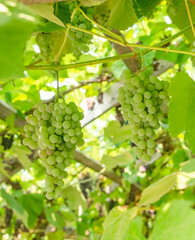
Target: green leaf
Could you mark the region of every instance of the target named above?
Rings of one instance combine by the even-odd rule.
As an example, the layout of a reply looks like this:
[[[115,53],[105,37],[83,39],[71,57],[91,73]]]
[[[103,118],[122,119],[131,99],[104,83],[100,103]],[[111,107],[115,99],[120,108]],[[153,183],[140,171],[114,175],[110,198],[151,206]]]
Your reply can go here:
[[[4,159],[0,158],[0,171],[3,175],[9,179],[10,179],[10,176],[9,175],[6,171],[4,167],[3,160]]]
[[[180,29],[182,29],[190,25],[189,18],[186,10],[185,1],[181,0],[169,0],[167,6],[168,4],[168,10],[167,10],[170,17],[174,24]],[[188,1],[189,9],[190,9],[190,13],[192,20],[192,22],[195,22],[195,6],[192,2]],[[191,29],[189,29],[189,30],[185,32],[185,36],[191,41],[194,41],[194,37]]]
[[[176,136],[183,131],[185,131],[185,138],[188,142],[191,149],[194,154],[195,152],[195,113],[194,109],[195,103],[195,83],[192,78],[190,78],[188,74],[183,72],[180,72],[176,74],[176,75],[172,80],[170,86],[170,91],[171,99],[169,107],[169,125],[171,136],[174,137]]]
[[[82,208],[82,210],[85,210],[87,206],[86,200],[85,199],[82,193],[76,188],[72,186],[70,186],[66,187],[63,191],[63,196],[68,199],[67,200],[69,208],[74,210],[78,210],[78,208]]]
[[[114,207],[104,221],[103,226],[104,230],[103,235],[101,240],[131,240],[143,240],[145,239],[143,235],[142,234],[142,228],[143,224],[141,219],[140,217],[136,217],[137,213],[137,209],[136,207],[129,209],[125,207]]]
[[[13,114],[11,114],[6,118],[6,122],[7,124],[10,128],[14,128],[15,120],[16,116],[13,112]]]
[[[104,164],[107,170],[109,171],[115,167],[118,166],[124,165],[131,161],[132,157],[130,153],[129,152],[125,152],[125,153],[115,157],[113,157],[109,155],[103,155],[102,159],[101,160],[101,164]]]
[[[81,4],[84,6],[89,6],[87,7],[92,6],[98,5],[108,0],[80,0]]]
[[[58,2],[57,5],[57,10],[55,14],[64,24],[72,22],[71,21],[71,13],[69,9],[69,5],[68,4],[64,4],[64,2]]]
[[[133,25],[137,20],[137,19],[133,6],[132,0],[120,0],[114,1],[116,0],[111,0],[111,11],[110,16],[108,21],[108,25],[112,27],[116,28],[120,30],[125,30]]]
[[[60,230],[62,231],[64,226],[65,226],[65,221],[61,214],[60,213],[56,211],[56,207],[54,206],[52,207],[47,207],[45,208],[45,212],[46,218],[48,222],[56,227]]]
[[[54,15],[53,11],[54,11],[53,7],[53,3],[49,4],[43,4],[31,5],[30,7],[35,13],[48,20],[62,27],[64,27],[64,23],[57,17]]]
[[[147,205],[153,203],[157,201],[164,195],[170,191],[173,186],[174,186],[176,182],[177,176],[178,173],[175,172],[159,180],[143,190],[141,198],[139,202],[139,205]]]
[[[173,240],[182,240],[186,239],[195,240],[195,229],[194,225],[195,221],[195,214],[194,210],[190,207],[191,203],[191,202],[184,200],[174,200],[171,202],[169,202],[162,206],[155,222],[153,230],[150,237],[149,236],[149,240],[166,240],[164,239]]]
[[[140,0],[133,0],[133,6],[135,10],[137,17],[140,18],[144,16],[150,17],[153,13],[155,11],[156,7],[161,1],[162,0],[146,0],[148,1]]]
[[[121,127],[119,121],[111,121],[108,126],[108,127],[105,128],[104,131],[105,136],[109,138],[112,138],[113,142],[116,144],[123,141],[130,139],[131,131],[131,130],[130,126],[126,125]]]
[[[2,190],[2,196],[3,198],[6,202],[9,208],[11,208],[15,213],[18,217],[18,218],[22,220],[26,227],[28,227],[28,218],[29,216],[27,212],[13,196],[9,194],[3,189]]]
[[[172,158],[173,158],[174,168],[179,169],[180,169],[180,164],[185,161],[188,160],[187,154],[185,150],[184,149],[181,149],[177,150],[174,154]]]
[[[37,218],[38,215],[41,214],[41,213],[43,209],[43,195],[41,194],[27,194],[20,196],[18,199],[18,201],[22,206],[28,213],[29,217],[28,218],[28,224],[29,228],[31,228],[35,225]]]
[[[182,164],[182,166],[181,171],[186,172],[191,172],[195,171],[195,158],[192,159]]]
[[[32,163],[30,159],[28,158],[27,154],[28,154],[22,147],[18,147],[14,146],[15,147],[12,147],[13,152],[18,156],[18,159],[24,168],[28,169],[30,168]]]
[[[24,76],[23,57],[23,52],[25,48],[26,41],[27,41],[35,25],[35,18],[28,13],[24,7],[18,3],[19,8],[10,8],[7,4],[6,6],[6,1],[2,1],[2,7],[5,10],[0,12],[0,31],[1,35],[0,40],[0,64],[1,68],[0,75],[0,83],[5,82],[12,79]],[[15,7],[15,1],[10,1]]]

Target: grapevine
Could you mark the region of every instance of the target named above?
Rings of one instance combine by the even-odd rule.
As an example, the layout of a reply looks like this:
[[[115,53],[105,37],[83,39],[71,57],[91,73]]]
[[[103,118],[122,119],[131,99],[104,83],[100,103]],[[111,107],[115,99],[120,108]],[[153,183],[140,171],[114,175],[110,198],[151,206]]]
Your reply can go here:
[[[160,81],[157,77],[153,75],[151,70],[147,70],[140,72],[136,75],[132,75],[127,69],[122,72],[121,79],[125,85],[119,89],[119,97],[118,99],[120,103],[124,118],[128,121],[130,125],[132,130],[131,141],[136,145],[135,150],[136,155],[143,161],[150,161],[151,157],[155,154],[155,149],[156,145],[155,140],[155,130],[160,127],[160,122],[164,117],[160,107],[164,103],[169,103],[169,97],[167,91],[169,83],[164,81]]]
[[[49,200],[61,195],[63,191],[64,182],[63,179],[67,177],[68,173],[64,169],[71,164],[71,159],[73,159],[73,153],[77,146],[81,146],[84,142],[83,138],[83,134],[81,128],[80,120],[84,117],[83,113],[78,110],[77,106],[73,102],[67,103],[64,101],[61,102],[51,103],[48,104],[40,103],[33,112],[33,114],[26,117],[27,123],[24,128],[25,132],[25,137],[23,141],[24,145],[25,145],[34,150],[38,149],[39,156],[42,160],[42,163],[46,169],[47,176],[45,180],[46,188],[46,196]]]

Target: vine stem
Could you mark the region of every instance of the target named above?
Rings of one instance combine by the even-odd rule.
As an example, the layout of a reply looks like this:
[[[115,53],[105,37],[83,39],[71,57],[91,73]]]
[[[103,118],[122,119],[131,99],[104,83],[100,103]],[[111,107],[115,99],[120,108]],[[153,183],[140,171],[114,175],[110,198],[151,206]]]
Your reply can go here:
[[[122,38],[117,34],[116,34],[109,30],[104,27],[88,17],[83,10],[79,7],[76,8],[82,13],[84,17],[92,23],[100,28],[100,29],[97,30],[103,29],[101,30],[103,30],[105,34],[110,35],[110,36],[115,38],[119,40],[120,41],[124,42],[124,39]]]
[[[192,19],[189,8],[188,1],[189,0],[185,0],[185,2],[186,8],[190,23],[194,37],[195,39],[195,29],[193,24]]]
[[[115,43],[125,47],[127,46],[131,47],[147,49],[151,50],[155,50],[167,52],[170,52],[184,54],[195,56],[195,53],[191,52],[184,51],[172,49],[162,48],[163,47],[149,46],[136,44],[132,44],[127,42],[125,43],[115,39],[99,34],[83,29],[81,29],[77,27],[73,26],[69,24],[67,26],[76,30],[80,30],[80,31],[95,35],[100,37],[103,38],[107,39],[107,40]]]

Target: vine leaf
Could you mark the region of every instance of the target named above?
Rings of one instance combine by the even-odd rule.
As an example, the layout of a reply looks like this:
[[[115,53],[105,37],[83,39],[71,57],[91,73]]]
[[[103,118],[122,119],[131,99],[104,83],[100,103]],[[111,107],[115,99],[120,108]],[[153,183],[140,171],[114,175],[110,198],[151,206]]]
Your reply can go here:
[[[152,17],[151,16],[156,8],[156,6],[162,1],[160,0],[149,0],[145,1],[141,0],[133,0],[133,6],[135,10],[137,17],[140,18],[144,16],[148,17]]]
[[[35,5],[29,6],[35,13],[48,20],[62,27],[64,27],[64,23],[57,17],[54,15],[53,10],[54,12],[53,5],[54,4],[39,4]]]
[[[15,213],[18,217],[18,218],[22,220],[26,227],[28,227],[28,220],[29,216],[28,213],[22,206],[13,196],[9,194],[3,189],[2,190],[2,197],[6,202],[9,208],[13,209]]]
[[[191,149],[194,154],[195,152],[195,113],[194,109],[195,103],[195,83],[192,78],[190,78],[188,74],[183,72],[180,72],[176,74],[176,75],[172,80],[170,86],[170,91],[171,99],[169,107],[169,123],[170,133],[172,137],[176,136],[180,133],[184,131],[185,131],[185,138],[188,142]]]
[[[132,209],[128,209],[125,207],[116,207],[111,210],[109,214],[106,218],[103,224],[104,232],[101,240],[118,240],[120,239],[125,240],[129,240],[129,239],[133,240],[137,240],[137,239],[141,240],[145,240],[145,238],[142,234],[142,229],[143,223],[141,218],[140,217],[136,217],[137,213],[137,207],[131,208]]]
[[[140,200],[139,205],[147,205],[153,203],[157,201],[164,195],[169,192],[171,188],[175,185],[177,178],[178,173],[176,172],[166,176],[165,177],[150,185],[150,186],[143,190],[142,195]]]
[[[137,21],[137,17],[134,10],[132,0],[120,0],[114,1],[116,0],[111,0],[111,10],[110,17],[108,21],[108,25],[110,26],[121,30],[125,30],[130,27]]]
[[[23,53],[25,46],[26,42],[30,36],[31,32],[32,32],[35,25],[36,20],[33,16],[29,14],[29,12],[25,7],[21,6],[18,8],[12,8],[6,4],[6,0],[1,3],[2,7],[2,11],[0,11],[0,31],[1,35],[0,40],[0,64],[1,68],[0,75],[0,83],[5,82],[11,79],[23,77],[24,73],[23,60]],[[12,3],[15,4],[15,2]]]
[[[179,199],[181,200],[174,200],[165,204],[165,205],[161,207],[154,225],[154,227],[150,237],[149,236],[149,240],[164,240],[168,238],[170,240],[182,240],[187,239],[194,240],[195,238],[195,230],[194,226],[195,218],[195,214],[193,210],[190,206],[191,202],[185,200]]]
[[[174,24],[180,29],[182,29],[190,24],[188,15],[186,10],[185,1],[177,0],[169,0],[168,3],[168,10],[167,10],[170,17]],[[192,2],[188,1],[190,12],[192,19],[193,23],[195,20],[195,6]],[[191,29],[189,29],[189,30],[185,32],[185,36],[191,41],[194,41],[194,37]],[[182,22],[181,20],[182,18]]]

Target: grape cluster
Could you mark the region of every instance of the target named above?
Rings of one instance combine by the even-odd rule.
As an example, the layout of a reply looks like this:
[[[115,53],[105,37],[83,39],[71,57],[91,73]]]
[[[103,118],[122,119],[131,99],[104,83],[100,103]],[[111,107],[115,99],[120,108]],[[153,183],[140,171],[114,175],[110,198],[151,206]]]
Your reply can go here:
[[[139,159],[145,161],[149,161],[151,157],[155,154],[155,132],[154,130],[160,127],[159,121],[161,121],[164,117],[160,107],[164,101],[166,104],[169,100],[167,90],[169,83],[165,81],[160,81],[155,75],[151,75],[152,71],[148,69],[134,76],[127,69],[122,72],[121,79],[125,85],[119,89],[119,97],[118,99],[121,105],[121,109],[123,113],[124,118],[128,121],[132,129],[131,141],[136,145],[135,152]]]
[[[85,53],[89,52],[89,48],[88,46],[90,43],[92,38],[93,38],[91,34],[85,33],[81,31],[73,29],[70,29],[69,33],[69,37],[72,41],[75,57],[81,55],[82,52]],[[93,26],[91,22],[84,17],[82,13],[78,10],[75,13],[75,3],[70,3],[69,6],[70,11],[73,13],[73,16],[71,24],[74,26],[78,27],[81,29],[87,30],[91,30]],[[88,8],[82,7],[82,9],[85,13],[90,19],[93,19],[94,8]]]
[[[55,47],[54,44],[54,40],[51,33],[45,33],[39,32],[36,37],[36,40],[38,45],[40,49],[40,54],[42,59],[47,62],[50,63],[54,62],[55,58],[54,54],[53,53]]]
[[[39,149],[39,155],[42,160],[42,162],[46,169],[47,175],[45,180],[47,193],[46,194],[47,199],[52,199],[56,196],[59,196],[62,192],[62,188],[64,184],[63,179],[67,177],[67,173],[64,168],[68,167],[71,163],[71,159],[73,159],[73,153],[77,146],[81,146],[84,142],[83,138],[83,134],[81,130],[81,126],[80,121],[84,116],[82,112],[79,112],[77,106],[73,102],[67,103],[63,102],[57,103],[52,103],[46,104],[42,103],[37,106],[32,115],[28,115],[26,119],[27,123],[24,128],[25,132],[25,137],[22,143],[27,146],[33,150]]]

